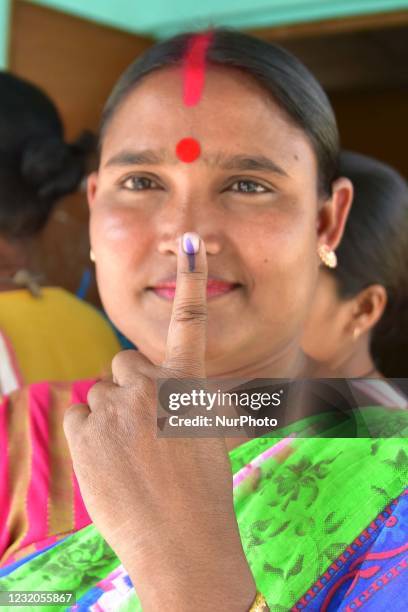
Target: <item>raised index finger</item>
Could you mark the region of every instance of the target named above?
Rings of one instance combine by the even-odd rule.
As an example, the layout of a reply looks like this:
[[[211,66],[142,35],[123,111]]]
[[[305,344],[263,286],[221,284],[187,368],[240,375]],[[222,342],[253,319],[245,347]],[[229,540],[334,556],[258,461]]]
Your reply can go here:
[[[165,367],[178,372],[186,377],[205,378],[205,360],[207,321],[207,262],[205,245],[198,235],[194,233],[186,233],[180,238],[177,259],[177,271],[176,290],[167,341]]]

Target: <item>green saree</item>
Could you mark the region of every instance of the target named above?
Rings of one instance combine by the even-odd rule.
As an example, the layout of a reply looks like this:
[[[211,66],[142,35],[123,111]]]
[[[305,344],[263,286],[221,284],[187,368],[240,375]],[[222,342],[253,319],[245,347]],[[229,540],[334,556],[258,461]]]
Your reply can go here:
[[[234,503],[244,549],[259,589],[266,597],[271,610],[278,611],[305,609],[298,603],[303,596],[333,564],[356,540],[391,502],[403,494],[408,477],[408,446],[405,438],[341,438],[343,424],[313,437],[304,437],[320,418],[312,417],[283,430],[279,439],[265,437],[251,440],[231,451],[230,457],[233,474],[248,473],[234,488]],[[0,591],[23,590],[71,591],[76,594],[77,606],[55,606],[53,610],[141,610],[137,596],[120,562],[92,524],[19,564],[0,579]],[[379,432],[389,429],[394,419],[394,432],[401,419],[406,423],[406,416],[399,411],[386,412],[381,409],[365,409],[365,414],[371,414]],[[38,610],[38,607],[25,606],[22,610]],[[268,457],[267,451],[274,448],[278,450]],[[307,609],[316,610],[321,608],[308,605]]]

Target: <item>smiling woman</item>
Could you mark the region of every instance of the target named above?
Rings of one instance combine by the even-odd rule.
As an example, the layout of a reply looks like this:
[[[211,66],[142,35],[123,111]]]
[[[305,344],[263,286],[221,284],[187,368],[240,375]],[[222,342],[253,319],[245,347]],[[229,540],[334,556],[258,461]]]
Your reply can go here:
[[[0,415],[20,413],[33,424],[23,430],[32,453],[18,467],[15,462],[16,427],[12,418],[4,423],[4,489],[7,502],[2,510],[2,590],[38,588],[44,582],[56,590],[75,590],[79,602],[74,610],[186,610],[239,612],[268,609],[260,589],[272,610],[345,610],[380,575],[398,563],[407,539],[400,521],[407,509],[402,495],[406,484],[406,445],[404,439],[348,439],[343,425],[322,433],[314,416],[300,414],[299,420],[270,438],[237,440],[157,438],[155,382],[163,378],[287,378],[316,374],[298,346],[317,280],[321,247],[330,253],[339,244],[352,196],[351,182],[337,175],[337,126],[326,95],[311,75],[291,54],[243,34],[215,30],[206,52],[205,83],[198,103],[190,107],[183,103],[183,66],[193,35],[186,34],[154,46],[123,75],[107,103],[101,130],[99,170],[89,178],[90,229],[99,288],[106,311],[118,327],[140,350],[119,353],[112,363],[113,381],[75,384],[71,390],[51,385],[8,398]],[[399,581],[394,577],[391,587],[373,589],[381,607],[398,609]],[[182,138],[194,138],[200,145],[200,157],[187,164],[176,153]],[[68,459],[68,446],[61,436],[61,417],[69,395],[78,403],[66,412],[64,425],[81,496]],[[379,412],[376,432],[380,435],[385,414],[388,428],[400,415]],[[39,453],[50,469],[30,460]],[[75,525],[67,507],[74,501]],[[370,567],[371,553],[382,562]],[[55,543],[73,529],[78,532]]]
[[[224,31],[216,32],[207,53],[206,78],[200,102],[193,107],[183,105],[184,54],[190,38],[183,36],[153,48],[124,74],[108,100],[102,121],[100,169],[89,181],[89,198],[91,209],[91,240],[96,259],[101,296],[113,320],[129,338],[137,337],[139,350],[158,363],[162,358],[175,282],[175,237],[194,227],[205,240],[209,257],[207,375],[246,374],[250,365],[270,376],[277,351],[286,362],[289,376],[297,367],[298,351],[294,343],[315,287],[318,265],[317,244],[338,245],[350,200],[350,182],[337,178],[337,133],[335,120],[325,94],[309,72],[290,54],[251,38]],[[201,155],[193,164],[185,164],[178,160],[176,146],[182,136],[194,137],[201,145]]]

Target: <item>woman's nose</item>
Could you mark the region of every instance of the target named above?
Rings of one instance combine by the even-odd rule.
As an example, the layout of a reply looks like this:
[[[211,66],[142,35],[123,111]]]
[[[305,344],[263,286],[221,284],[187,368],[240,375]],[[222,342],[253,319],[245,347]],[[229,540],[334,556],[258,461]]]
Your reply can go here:
[[[162,209],[156,219],[156,231],[158,250],[161,254],[177,254],[178,240],[185,232],[192,232],[197,233],[206,245],[206,251],[208,255],[216,255],[222,250],[223,238],[223,228],[225,228],[225,219],[220,218],[220,212],[211,198],[196,192],[173,197]]]

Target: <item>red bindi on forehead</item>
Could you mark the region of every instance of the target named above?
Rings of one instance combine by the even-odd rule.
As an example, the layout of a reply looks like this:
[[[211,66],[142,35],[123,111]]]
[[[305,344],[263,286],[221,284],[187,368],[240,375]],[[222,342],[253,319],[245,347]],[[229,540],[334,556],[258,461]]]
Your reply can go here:
[[[182,161],[186,163],[190,163],[194,161],[199,157],[201,152],[201,148],[199,143],[195,138],[187,137],[189,138],[184,138],[179,141],[176,146],[176,154],[178,158]]]
[[[212,33],[206,33],[193,36],[190,41],[186,52],[183,64],[183,101],[186,106],[194,106],[200,102],[205,82],[206,54],[212,39]],[[201,150],[199,143],[195,138],[187,137],[180,140],[176,146],[176,154],[179,159],[186,163],[190,163],[196,160],[200,156]]]

